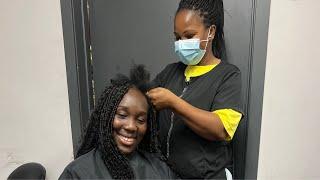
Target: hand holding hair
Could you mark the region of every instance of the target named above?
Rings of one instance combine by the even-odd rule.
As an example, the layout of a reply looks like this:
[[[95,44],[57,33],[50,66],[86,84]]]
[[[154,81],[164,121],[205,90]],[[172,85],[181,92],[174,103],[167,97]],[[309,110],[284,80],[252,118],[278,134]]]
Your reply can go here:
[[[165,88],[159,87],[157,88],[151,89],[151,90],[146,93],[146,94],[150,99],[152,103],[158,111],[159,110],[166,108],[173,108],[176,101],[180,99],[180,98],[173,93],[169,90]]]

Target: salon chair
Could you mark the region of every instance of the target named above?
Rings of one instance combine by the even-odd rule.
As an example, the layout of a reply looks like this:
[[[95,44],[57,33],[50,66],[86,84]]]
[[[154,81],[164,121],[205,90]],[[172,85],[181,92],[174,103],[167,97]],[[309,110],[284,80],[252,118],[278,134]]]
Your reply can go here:
[[[8,180],[28,179],[37,180],[45,180],[46,175],[46,171],[44,167],[41,164],[37,163],[28,163],[22,165],[17,168],[9,175]]]

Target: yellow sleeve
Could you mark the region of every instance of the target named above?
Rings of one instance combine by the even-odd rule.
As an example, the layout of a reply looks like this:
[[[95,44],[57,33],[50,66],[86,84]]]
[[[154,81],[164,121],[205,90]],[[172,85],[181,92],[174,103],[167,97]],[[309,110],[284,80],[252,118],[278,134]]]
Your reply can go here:
[[[228,134],[228,136],[226,139],[227,141],[231,141],[235,133],[239,123],[242,117],[242,114],[232,109],[220,109],[212,112],[216,114],[217,114],[222,122],[225,129]]]

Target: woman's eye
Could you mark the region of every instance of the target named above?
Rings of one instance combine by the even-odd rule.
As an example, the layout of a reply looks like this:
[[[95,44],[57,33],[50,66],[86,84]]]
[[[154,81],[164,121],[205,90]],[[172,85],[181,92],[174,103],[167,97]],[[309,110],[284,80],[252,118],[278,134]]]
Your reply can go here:
[[[180,37],[175,37],[176,42],[177,41],[181,39]]]
[[[138,122],[142,124],[146,122],[145,118],[138,118],[138,120],[137,118]]]
[[[188,39],[191,39],[195,36],[192,34],[184,36]]]
[[[117,114],[117,115],[120,119],[124,119],[128,116],[125,114]]]

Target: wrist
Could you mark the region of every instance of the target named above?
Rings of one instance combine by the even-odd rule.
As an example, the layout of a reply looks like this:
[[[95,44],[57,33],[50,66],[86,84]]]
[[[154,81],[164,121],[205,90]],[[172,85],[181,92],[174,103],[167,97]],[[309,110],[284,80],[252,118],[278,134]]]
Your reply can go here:
[[[171,105],[169,105],[172,110],[176,112],[179,110],[179,104],[181,104],[182,99],[180,97],[176,96],[175,96],[171,99],[170,104]]]

